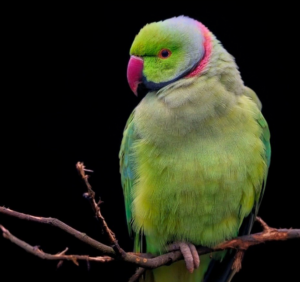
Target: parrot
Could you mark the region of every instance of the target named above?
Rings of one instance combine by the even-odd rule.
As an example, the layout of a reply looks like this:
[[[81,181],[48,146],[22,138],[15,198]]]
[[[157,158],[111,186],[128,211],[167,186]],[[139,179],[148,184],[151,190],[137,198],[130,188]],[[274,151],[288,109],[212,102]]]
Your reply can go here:
[[[196,248],[200,246],[211,248],[225,241],[250,233],[259,209],[265,189],[271,156],[270,133],[267,122],[262,114],[262,104],[255,92],[244,83],[234,57],[227,51],[213,33],[201,22],[188,16],[182,15],[146,24],[136,35],[130,48],[127,70],[127,79],[130,90],[141,99],[130,115],[124,129],[119,152],[119,163],[126,218],[129,232],[133,239],[134,253],[149,253],[155,256],[176,250],[181,252],[183,259],[154,269],[147,269],[138,281],[153,282],[228,282],[232,280],[237,270],[232,267],[237,250],[226,250],[199,256]]]

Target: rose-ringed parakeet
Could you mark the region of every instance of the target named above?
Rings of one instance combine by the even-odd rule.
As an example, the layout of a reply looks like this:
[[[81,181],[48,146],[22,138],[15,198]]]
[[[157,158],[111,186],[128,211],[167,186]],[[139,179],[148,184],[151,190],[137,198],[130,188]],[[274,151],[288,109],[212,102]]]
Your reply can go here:
[[[198,256],[195,247],[200,245],[211,247],[226,240],[250,232],[264,191],[271,154],[269,140],[270,136],[267,124],[261,112],[261,104],[254,91],[244,85],[234,59],[223,47],[213,34],[200,22],[185,16],[181,16],[145,25],[135,38],[131,47],[127,73],[129,86],[135,94],[146,94],[127,120],[120,151],[120,169],[129,231],[134,237],[134,250],[158,255],[174,249],[180,249],[185,259],[168,266],[163,266],[153,270],[148,270],[141,280],[152,282],[230,281],[235,272],[231,268],[235,252],[229,251]]]

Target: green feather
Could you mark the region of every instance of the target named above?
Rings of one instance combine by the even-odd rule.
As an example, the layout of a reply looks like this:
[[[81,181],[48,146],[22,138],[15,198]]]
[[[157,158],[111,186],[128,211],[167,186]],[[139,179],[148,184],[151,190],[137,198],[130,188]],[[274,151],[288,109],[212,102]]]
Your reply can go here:
[[[266,186],[267,178],[268,174],[268,170],[270,166],[271,158],[271,152],[270,137],[270,133],[268,125],[265,119],[261,113],[259,117],[258,120],[257,120],[262,129],[261,139],[263,143],[265,148],[263,156],[267,164],[268,169],[267,170],[264,177],[264,180],[261,193],[260,194],[259,200],[257,202],[256,211],[256,215],[258,212],[258,210],[262,200]]]
[[[131,209],[132,197],[132,190],[133,184],[135,180],[134,169],[133,171],[134,162],[132,158],[131,151],[132,145],[135,137],[134,132],[134,123],[132,122],[134,114],[134,111],[130,116],[127,122],[124,130],[123,137],[119,154],[120,164],[121,181],[123,189],[123,193],[125,201],[126,216],[129,234],[132,235],[132,226],[131,228],[132,220],[132,213]]]
[[[250,232],[265,189],[271,153],[269,128],[261,112],[261,103],[253,90],[245,86],[241,78],[233,57],[227,52],[216,38],[211,34],[212,53],[206,66],[200,74],[183,78],[181,74],[191,70],[203,55],[203,36],[194,25],[195,21],[184,17],[180,17],[165,21],[146,25],[135,38],[130,53],[143,59],[143,71],[144,79],[150,86],[165,82],[159,90],[151,89],[129,117],[125,129],[120,151],[120,169],[125,202],[126,214],[129,232],[134,234],[135,251],[145,251],[155,254],[165,253],[167,244],[174,241],[182,241],[211,247],[225,240],[235,237],[240,233]],[[220,272],[216,266],[212,272],[207,271],[211,262],[223,260],[231,267],[234,251],[215,255],[212,260],[207,256],[201,256],[201,266],[191,274],[184,268],[184,262],[178,262],[169,267],[162,267],[146,273],[146,281],[157,282],[181,281],[190,282],[203,281],[206,270],[212,277]],[[163,47],[173,51],[169,59],[162,59],[157,55]],[[231,281],[229,272],[223,277],[215,279],[214,282]],[[146,244],[145,250],[143,244],[144,240]],[[226,273],[224,268],[220,273]]]

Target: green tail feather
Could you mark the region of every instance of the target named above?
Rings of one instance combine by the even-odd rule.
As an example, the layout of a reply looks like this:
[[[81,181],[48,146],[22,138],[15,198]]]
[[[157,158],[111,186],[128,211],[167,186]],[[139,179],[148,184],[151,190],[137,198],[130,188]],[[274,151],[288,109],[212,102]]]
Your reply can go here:
[[[200,257],[200,267],[192,273],[188,272],[186,268],[185,262],[183,260],[176,262],[169,266],[163,266],[153,270],[148,270],[145,275],[141,278],[139,282],[180,282],[184,281],[185,282],[199,282],[203,281],[204,276],[209,264],[211,260],[210,255],[208,254]]]

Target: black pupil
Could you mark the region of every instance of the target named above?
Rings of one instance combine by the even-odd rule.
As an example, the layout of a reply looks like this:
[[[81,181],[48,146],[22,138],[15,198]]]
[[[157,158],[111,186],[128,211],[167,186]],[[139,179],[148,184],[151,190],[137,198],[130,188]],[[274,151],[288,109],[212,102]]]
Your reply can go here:
[[[168,50],[164,50],[161,52],[161,56],[164,57],[168,57],[169,55],[169,51]]]

